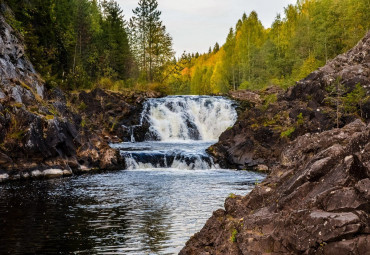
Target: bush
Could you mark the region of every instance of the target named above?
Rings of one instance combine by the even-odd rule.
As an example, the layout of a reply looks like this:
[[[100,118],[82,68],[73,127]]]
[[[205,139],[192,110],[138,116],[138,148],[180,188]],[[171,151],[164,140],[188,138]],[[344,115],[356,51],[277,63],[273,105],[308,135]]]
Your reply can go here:
[[[150,83],[148,87],[149,89],[150,90],[151,90],[163,93],[163,94],[167,94],[169,89],[165,84],[161,83],[151,83],[151,85]]]

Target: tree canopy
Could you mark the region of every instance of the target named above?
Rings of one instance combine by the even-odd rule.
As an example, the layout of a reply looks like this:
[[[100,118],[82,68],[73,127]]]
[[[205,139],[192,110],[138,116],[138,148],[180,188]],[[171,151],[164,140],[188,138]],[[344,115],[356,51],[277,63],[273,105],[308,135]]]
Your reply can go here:
[[[113,0],[0,0],[8,4],[14,13],[4,13],[8,21],[23,37],[26,45],[26,53],[49,86],[60,86],[66,89],[82,89],[97,86],[110,89],[135,88],[160,90],[169,94],[206,94],[226,92],[239,89],[260,89],[270,85],[276,85],[286,88],[305,76],[337,55],[348,50],[356,44],[370,28],[370,0],[298,0],[295,5],[288,5],[285,9],[283,15],[278,14],[270,28],[264,28],[255,11],[243,15],[229,31],[224,44],[215,43],[206,54],[184,53],[179,59],[175,59],[172,47],[172,39],[162,21],[157,0],[138,0],[138,6],[133,11],[133,16],[127,23],[122,13],[122,8]]]
[[[278,15],[270,28],[264,28],[259,19],[257,13],[253,11],[248,15],[244,14],[237,22],[236,26],[230,29],[225,42],[222,47],[215,46],[214,50],[193,58],[190,54],[181,57],[177,62],[169,66],[169,70],[173,70],[166,81],[167,89],[175,94],[181,94],[186,91],[192,94],[204,94],[225,92],[238,89],[260,89],[270,85],[277,85],[285,88],[294,85],[294,81],[300,80],[319,67],[323,65],[329,60],[353,47],[366,33],[370,28],[370,2],[366,0],[300,0],[294,5],[288,5],[284,11],[284,15]]]

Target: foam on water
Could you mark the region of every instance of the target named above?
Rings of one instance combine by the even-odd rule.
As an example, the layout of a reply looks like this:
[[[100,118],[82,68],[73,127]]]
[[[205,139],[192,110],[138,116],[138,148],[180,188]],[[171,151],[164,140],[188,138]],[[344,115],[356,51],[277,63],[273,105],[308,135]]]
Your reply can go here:
[[[145,137],[147,137],[147,141],[140,143],[135,143],[133,132],[137,126],[131,127],[132,133],[131,143],[118,144],[113,146],[120,149],[126,161],[126,168],[131,169],[164,168],[181,169],[213,169],[220,168],[213,161],[206,152],[206,149],[217,141],[219,137],[225,130],[233,125],[238,117],[232,101],[222,97],[198,96],[171,96],[163,98],[149,99],[145,103],[141,117],[141,122],[139,126],[145,123],[149,124],[149,130]]]

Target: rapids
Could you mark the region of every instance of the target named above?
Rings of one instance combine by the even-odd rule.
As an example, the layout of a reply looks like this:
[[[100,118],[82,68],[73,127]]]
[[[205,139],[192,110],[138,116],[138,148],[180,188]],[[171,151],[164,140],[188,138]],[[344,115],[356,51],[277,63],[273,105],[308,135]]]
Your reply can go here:
[[[127,169],[133,169],[169,168],[174,169],[215,169],[219,168],[207,154],[206,149],[217,141],[222,132],[233,125],[237,118],[237,114],[234,105],[232,101],[222,97],[198,96],[168,96],[170,97],[149,99],[145,102],[144,109],[141,115],[140,125],[131,127],[132,134],[131,143],[112,144],[112,147],[120,149],[122,154],[125,158]],[[149,125],[149,130],[145,135],[146,141],[140,143],[136,143],[134,137],[134,132],[142,125]]]

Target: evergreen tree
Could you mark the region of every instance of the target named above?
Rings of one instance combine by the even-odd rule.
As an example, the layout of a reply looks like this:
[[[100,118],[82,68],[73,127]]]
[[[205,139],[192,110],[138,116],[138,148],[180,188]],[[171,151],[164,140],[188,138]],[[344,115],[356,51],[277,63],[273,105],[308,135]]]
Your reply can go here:
[[[131,40],[138,63],[142,74],[148,81],[152,82],[154,78],[154,74],[157,69],[166,62],[171,60],[174,54],[172,48],[172,37],[166,32],[166,28],[160,19],[161,12],[158,9],[158,4],[156,0],[139,0],[138,7],[133,10],[134,16],[130,21],[130,25],[131,33],[130,31]]]

